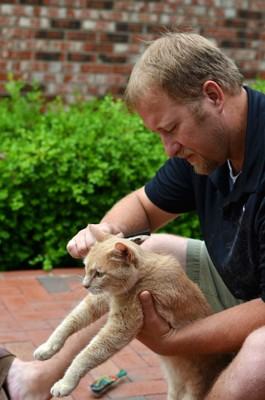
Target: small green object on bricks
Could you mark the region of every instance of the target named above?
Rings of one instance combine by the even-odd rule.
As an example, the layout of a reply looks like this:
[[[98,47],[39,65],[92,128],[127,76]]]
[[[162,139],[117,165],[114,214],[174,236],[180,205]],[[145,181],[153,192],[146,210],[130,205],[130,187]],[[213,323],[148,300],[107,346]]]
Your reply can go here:
[[[112,376],[102,376],[95,381],[90,385],[91,391],[97,396],[99,396],[104,393],[119,382],[123,378],[127,376],[127,372],[123,369],[121,369],[116,375]]]

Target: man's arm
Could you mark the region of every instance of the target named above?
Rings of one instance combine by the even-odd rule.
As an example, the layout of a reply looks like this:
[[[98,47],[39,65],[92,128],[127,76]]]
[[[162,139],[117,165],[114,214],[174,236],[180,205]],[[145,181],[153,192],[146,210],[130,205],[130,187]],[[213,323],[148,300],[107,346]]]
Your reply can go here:
[[[173,329],[156,313],[151,296],[148,292],[143,292],[140,296],[144,314],[144,326],[138,337],[141,342],[158,354],[167,355],[185,354],[185,355],[222,353],[225,352],[234,352],[238,351],[247,337],[251,332],[265,324],[265,303],[260,299],[252,300],[196,321],[177,331]]]
[[[148,198],[143,187],[128,195],[117,203],[114,206],[102,219],[101,223],[107,223],[112,226],[115,226],[116,230],[128,234],[142,230],[149,229],[150,231],[154,231],[176,217],[176,215],[163,211],[152,203]]]
[[[132,234],[139,231],[146,230],[154,231],[176,217],[176,215],[163,211],[152,203],[145,194],[144,187],[142,187],[122,199],[112,207],[112,208],[102,219],[98,225],[102,230],[108,233],[117,234],[120,232],[127,235]],[[94,239],[89,230],[88,226],[77,233],[69,242],[67,246],[68,251],[74,258],[81,258],[85,256],[91,246],[94,242]]]

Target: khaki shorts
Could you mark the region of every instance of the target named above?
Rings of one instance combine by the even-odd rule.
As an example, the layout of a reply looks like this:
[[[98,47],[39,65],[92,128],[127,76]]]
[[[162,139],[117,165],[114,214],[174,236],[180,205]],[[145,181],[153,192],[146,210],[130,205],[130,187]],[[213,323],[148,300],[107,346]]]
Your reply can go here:
[[[190,279],[199,285],[208,301],[216,312],[223,310],[242,303],[243,301],[235,298],[231,293],[223,281],[212,263],[204,242],[199,240],[189,239],[188,238],[186,271]]]

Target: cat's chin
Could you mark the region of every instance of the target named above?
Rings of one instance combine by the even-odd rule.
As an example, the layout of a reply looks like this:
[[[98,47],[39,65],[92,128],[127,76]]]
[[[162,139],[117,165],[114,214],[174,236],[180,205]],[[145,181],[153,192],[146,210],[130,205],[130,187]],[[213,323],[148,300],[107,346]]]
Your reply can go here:
[[[102,289],[98,288],[89,287],[91,288],[88,289],[91,294],[95,294],[95,295],[103,293]]]

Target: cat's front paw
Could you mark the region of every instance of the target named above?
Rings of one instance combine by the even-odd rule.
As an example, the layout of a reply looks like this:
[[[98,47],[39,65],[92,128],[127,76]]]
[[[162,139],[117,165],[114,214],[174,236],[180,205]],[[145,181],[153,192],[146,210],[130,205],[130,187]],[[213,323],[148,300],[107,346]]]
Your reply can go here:
[[[50,358],[59,350],[61,346],[57,343],[51,345],[46,342],[39,346],[34,352],[34,358],[38,360],[46,360]]]
[[[51,393],[53,397],[62,397],[67,396],[72,392],[75,387],[75,385],[69,384],[65,379],[61,379],[54,384],[51,389]]]

